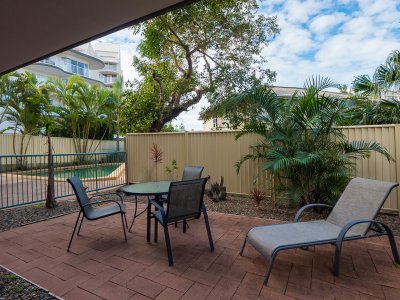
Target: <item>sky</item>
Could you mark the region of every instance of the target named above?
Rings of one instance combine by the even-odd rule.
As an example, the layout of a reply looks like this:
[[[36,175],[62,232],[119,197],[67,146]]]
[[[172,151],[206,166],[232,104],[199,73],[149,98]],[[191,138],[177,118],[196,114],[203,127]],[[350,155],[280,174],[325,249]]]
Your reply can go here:
[[[329,77],[338,83],[350,86],[355,76],[365,74],[372,75],[377,66],[385,62],[386,57],[394,50],[400,50],[400,0],[339,0],[335,1],[317,0],[266,0],[260,1],[260,8],[259,13],[269,16],[277,16],[277,22],[280,28],[280,34],[270,41],[268,47],[262,52],[268,61],[266,67],[277,72],[276,80],[273,84],[279,86],[301,87],[306,79],[314,75],[321,75]],[[131,64],[140,36],[133,36],[131,29],[125,29],[98,40],[98,42],[108,42],[121,44],[121,64],[125,80],[132,80],[138,76]],[[187,130],[203,130],[202,121],[198,120],[198,115],[202,107],[207,106],[207,101],[203,99],[193,110],[182,114],[172,123],[177,124],[183,123]]]

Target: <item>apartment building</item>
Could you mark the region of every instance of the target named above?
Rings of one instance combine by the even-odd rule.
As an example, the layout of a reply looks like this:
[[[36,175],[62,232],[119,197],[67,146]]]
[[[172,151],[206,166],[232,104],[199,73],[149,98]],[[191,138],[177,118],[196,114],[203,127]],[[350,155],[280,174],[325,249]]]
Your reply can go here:
[[[27,71],[35,74],[39,81],[44,81],[51,77],[57,77],[65,80],[70,76],[76,74],[81,76],[89,85],[98,84],[104,87],[111,87],[119,75],[122,76],[121,63],[120,45],[105,43],[88,43],[80,46],[50,57],[25,67],[19,71]]]

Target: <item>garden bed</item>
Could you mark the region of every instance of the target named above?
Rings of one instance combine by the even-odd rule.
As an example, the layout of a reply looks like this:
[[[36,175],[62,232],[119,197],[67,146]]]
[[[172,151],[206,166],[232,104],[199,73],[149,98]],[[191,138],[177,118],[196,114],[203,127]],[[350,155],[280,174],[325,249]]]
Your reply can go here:
[[[28,281],[5,269],[0,266],[0,300],[13,300],[17,299],[30,300],[45,300],[60,299],[55,297],[45,290]]]

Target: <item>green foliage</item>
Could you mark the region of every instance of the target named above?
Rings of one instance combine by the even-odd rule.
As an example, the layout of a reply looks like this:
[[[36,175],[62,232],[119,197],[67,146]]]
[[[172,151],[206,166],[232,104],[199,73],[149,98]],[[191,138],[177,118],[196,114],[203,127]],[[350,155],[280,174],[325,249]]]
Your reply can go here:
[[[385,63],[376,68],[375,72],[372,78],[367,75],[361,75],[356,77],[353,83],[353,89],[356,94],[349,99],[349,105],[350,119],[344,124],[357,124],[361,125],[380,124],[396,124],[400,123],[400,101],[398,100],[400,95],[400,51],[394,50],[388,57]]]
[[[82,153],[94,151],[98,145],[89,140],[97,139],[101,140],[105,138],[112,139],[117,129],[116,117],[119,105],[119,101],[118,94],[112,90],[104,89],[97,85],[89,85],[78,75],[69,76],[68,82],[56,78],[50,79],[47,86],[52,96],[63,105],[54,107],[54,118],[55,124],[52,129],[53,135],[73,138],[75,148],[78,153]]]
[[[315,77],[306,81],[303,93],[293,95],[290,99],[279,97],[268,87],[259,88],[242,94],[230,100],[225,103],[226,109],[233,109],[244,102],[250,102],[257,108],[256,112],[247,116],[247,120],[242,131],[238,134],[237,138],[246,134],[258,134],[261,138],[260,142],[252,148],[252,152],[244,156],[236,163],[237,172],[246,160],[264,159],[263,169],[275,175],[279,184],[278,188],[283,188],[287,193],[287,197],[292,205],[301,205],[309,203],[335,203],[348,181],[356,159],[367,157],[372,150],[384,155],[388,160],[392,159],[388,152],[377,143],[364,141],[347,141],[339,129],[334,126],[346,117],[346,100],[333,98],[323,93],[325,89],[336,86],[331,80],[321,77]]]
[[[5,75],[0,78],[0,108],[2,109],[0,119],[1,122],[8,122],[9,126],[2,131],[12,130],[14,132],[13,147],[15,154],[25,154],[29,144],[31,135],[37,135],[41,133],[46,123],[45,115],[50,106],[50,100],[48,92],[44,86],[40,86],[36,78],[33,74],[27,72],[22,74],[16,73],[12,73]],[[18,146],[16,142],[16,134],[23,135]]]
[[[178,180],[177,172],[179,168],[176,160],[172,160],[170,164],[169,165],[165,167],[165,171],[169,174],[171,175],[173,180]]]
[[[141,23],[133,28],[134,33],[140,33],[143,37],[138,47],[139,55],[133,58],[133,64],[142,80],[131,83],[130,88],[124,95],[121,112],[121,126],[124,131],[137,132],[160,131],[165,124],[173,120],[182,112],[188,110],[200,101],[205,95],[210,103],[215,104],[228,98],[233,94],[259,85],[263,81],[272,81],[276,73],[260,67],[267,62],[262,56],[262,52],[271,38],[279,32],[275,17],[266,17],[258,13],[258,2],[254,0],[203,0],[179,10],[174,11]]]

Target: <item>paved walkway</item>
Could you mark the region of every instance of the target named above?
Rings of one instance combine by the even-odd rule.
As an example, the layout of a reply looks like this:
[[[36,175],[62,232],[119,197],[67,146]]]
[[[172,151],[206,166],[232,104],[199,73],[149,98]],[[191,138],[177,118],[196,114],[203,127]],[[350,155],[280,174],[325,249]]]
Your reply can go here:
[[[76,237],[72,245],[72,252],[67,254],[66,250],[77,214],[70,215],[0,233],[0,264],[66,299],[258,299],[400,299],[400,269],[393,265],[387,240],[378,238],[345,243],[343,252],[340,278],[335,278],[330,271],[334,251],[333,246],[329,245],[312,248],[308,251],[294,250],[282,252],[278,257],[267,287],[263,285],[266,264],[262,257],[249,246],[245,249],[245,256],[239,257],[239,251],[248,227],[270,223],[263,219],[215,213],[210,213],[211,226],[216,248],[213,254],[209,250],[203,219],[190,222],[190,229],[184,235],[181,228],[170,227],[175,267],[168,267],[165,246],[160,228],[158,244],[146,244],[145,231],[145,216],[139,217],[128,237],[128,243],[124,243],[120,216],[114,216],[100,221],[84,222],[80,238]],[[133,205],[128,204],[128,216],[132,216]],[[400,238],[396,240],[400,248]]]

